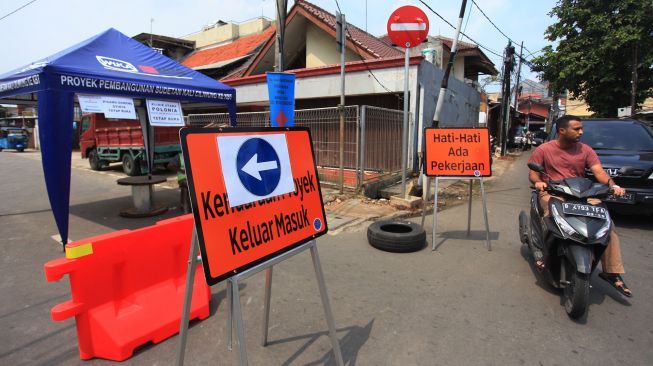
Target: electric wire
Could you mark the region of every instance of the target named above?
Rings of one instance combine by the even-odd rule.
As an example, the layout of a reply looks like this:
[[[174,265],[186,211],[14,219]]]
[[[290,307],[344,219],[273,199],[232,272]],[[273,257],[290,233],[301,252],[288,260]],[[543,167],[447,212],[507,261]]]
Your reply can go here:
[[[356,54],[365,67],[368,72],[382,88],[388,92],[388,93],[395,94],[399,101],[403,101],[403,97],[398,94],[392,91],[388,88],[382,83],[380,81],[372,71],[369,66],[365,60],[361,55],[362,50],[358,47],[357,42],[353,41],[355,39],[349,31],[349,27],[345,25],[345,33],[348,34],[350,39],[352,39],[352,43],[357,50]],[[341,11],[337,0],[334,0],[338,9],[340,13]]]
[[[461,32],[462,35],[478,46],[484,49],[494,55],[501,58],[503,57],[503,55],[499,53],[476,41],[469,36],[463,32]],[[456,29],[456,27],[437,12],[422,0],[418,0],[438,17],[448,25],[454,29]]]
[[[0,21],[17,12],[31,4],[37,1],[38,0],[33,0],[21,6],[15,10],[5,15],[0,18]]]
[[[514,43],[516,43],[508,36],[491,20],[479,6],[476,2],[477,1],[472,0],[472,3],[494,27],[499,32],[510,41]]]

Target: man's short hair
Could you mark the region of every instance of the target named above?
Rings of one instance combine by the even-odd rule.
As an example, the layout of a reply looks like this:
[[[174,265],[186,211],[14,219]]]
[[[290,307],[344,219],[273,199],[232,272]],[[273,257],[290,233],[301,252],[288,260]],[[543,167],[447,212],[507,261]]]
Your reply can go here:
[[[556,120],[556,130],[557,130],[561,128],[565,129],[568,128],[570,120],[571,121],[581,121],[581,118],[577,116],[571,115],[564,115]]]

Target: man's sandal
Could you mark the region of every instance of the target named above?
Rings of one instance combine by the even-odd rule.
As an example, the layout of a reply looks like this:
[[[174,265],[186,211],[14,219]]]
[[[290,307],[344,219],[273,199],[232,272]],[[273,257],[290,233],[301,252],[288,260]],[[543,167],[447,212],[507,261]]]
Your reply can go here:
[[[632,297],[632,293],[625,283],[622,277],[618,274],[608,274],[603,272],[599,273],[599,277],[607,282],[617,290],[621,294],[628,297]]]

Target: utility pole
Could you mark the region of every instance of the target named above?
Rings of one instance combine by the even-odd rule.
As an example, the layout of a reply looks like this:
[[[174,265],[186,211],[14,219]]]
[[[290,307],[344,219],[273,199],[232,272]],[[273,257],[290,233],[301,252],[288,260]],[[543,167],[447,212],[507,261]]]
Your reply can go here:
[[[276,25],[276,31],[275,54],[275,71],[280,72],[284,71],[284,45],[285,25],[287,4],[287,0],[277,0],[276,3],[277,14]]]
[[[637,105],[637,97],[636,99],[637,91],[638,73],[637,69],[638,63],[638,45],[634,43],[633,48],[633,58],[632,69],[631,102],[631,116],[635,116]]]
[[[515,93],[514,103],[515,107],[515,111],[518,112],[518,99],[520,92],[519,86],[520,80],[520,75],[522,62],[523,44],[523,40],[521,43],[519,56],[518,65],[516,76]]]
[[[511,73],[513,69],[513,57],[515,49],[511,44],[511,41],[509,41],[504,53],[503,74],[502,94],[501,111],[499,125],[499,141],[501,145],[501,154],[503,157],[506,153],[508,126],[510,111],[510,83]]]
[[[339,12],[336,12],[336,40],[338,49],[341,55],[341,88],[340,103],[338,106],[340,123],[339,124],[339,152],[340,186],[340,193],[344,193],[344,150],[345,128],[345,61],[346,39],[346,20],[345,15]]]

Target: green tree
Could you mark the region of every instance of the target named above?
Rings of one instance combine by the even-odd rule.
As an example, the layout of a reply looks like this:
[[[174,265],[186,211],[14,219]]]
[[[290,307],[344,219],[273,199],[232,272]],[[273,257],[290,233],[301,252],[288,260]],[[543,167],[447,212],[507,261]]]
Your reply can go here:
[[[549,15],[557,18],[557,22],[547,28],[545,38],[558,46],[554,48],[551,44],[545,48],[542,55],[533,59],[534,71],[540,72],[541,79],[553,83],[555,92],[562,93],[567,89],[575,97],[583,98],[597,116],[616,116],[618,107],[631,106],[632,86],[633,75],[637,76],[635,102],[640,105],[646,97],[653,96],[653,0],[559,0]]]

